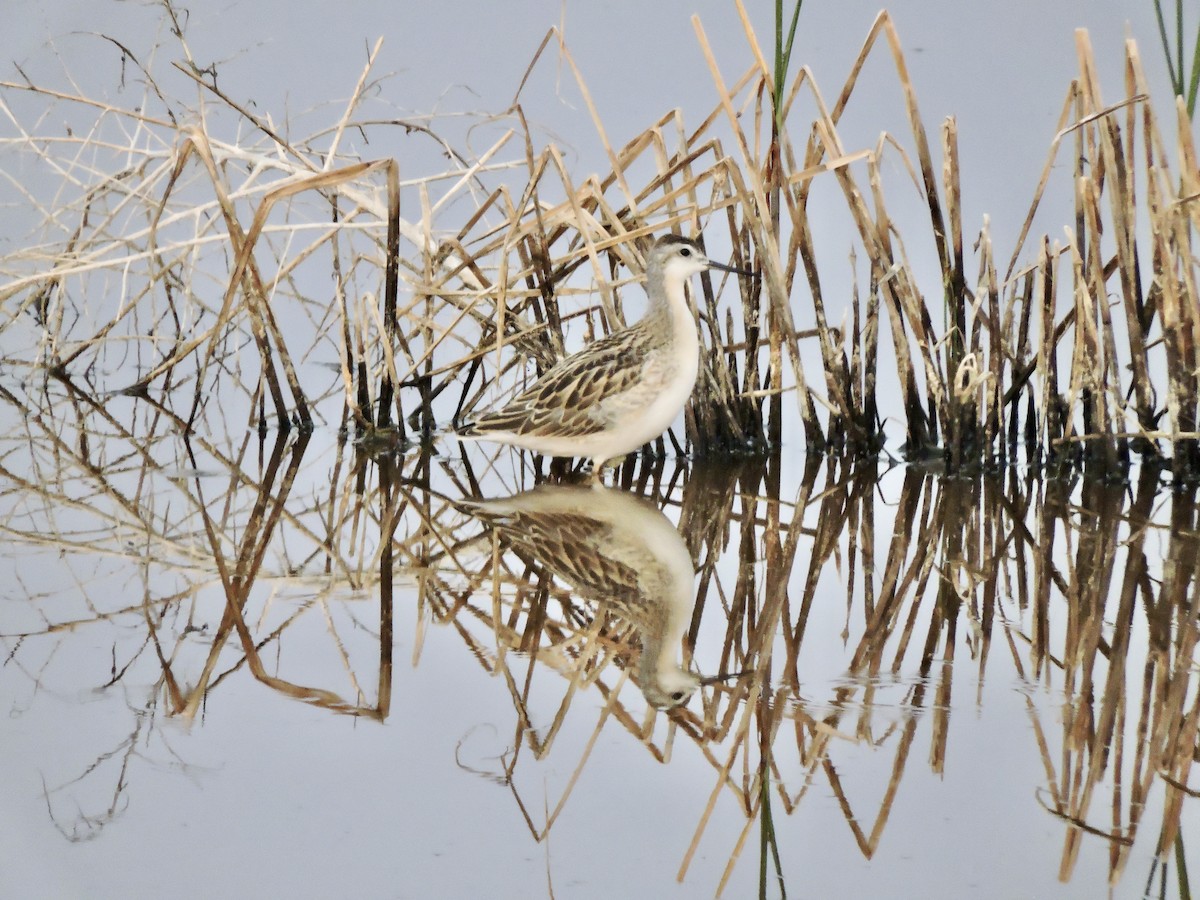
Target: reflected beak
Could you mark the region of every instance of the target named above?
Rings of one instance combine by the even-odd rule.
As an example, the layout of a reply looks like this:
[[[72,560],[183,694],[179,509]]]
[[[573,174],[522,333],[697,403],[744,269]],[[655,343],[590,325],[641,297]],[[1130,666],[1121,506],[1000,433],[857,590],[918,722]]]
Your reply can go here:
[[[754,675],[754,670],[745,670],[737,672],[717,674],[717,675],[702,677],[698,683],[703,686],[740,678],[747,675]]]

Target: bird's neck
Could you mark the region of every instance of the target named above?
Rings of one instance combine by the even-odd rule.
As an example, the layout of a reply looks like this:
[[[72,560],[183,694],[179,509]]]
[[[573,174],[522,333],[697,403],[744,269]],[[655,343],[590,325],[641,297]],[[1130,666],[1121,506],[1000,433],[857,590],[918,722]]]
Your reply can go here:
[[[662,291],[649,291],[650,304],[645,319],[660,326],[664,326],[674,335],[695,331],[695,320],[686,299],[685,291],[686,279],[677,275],[660,273],[656,275],[661,281]]]
[[[666,670],[679,667],[678,657],[684,635],[691,621],[694,604],[694,572],[690,555],[681,543],[677,552],[666,552],[666,548],[656,548],[653,560],[639,569],[640,595],[635,603],[628,604],[626,616],[638,632],[642,648],[641,664],[645,672]]]
[[[641,655],[639,661],[639,672],[641,677],[657,681],[670,672],[679,669],[681,665],[679,658],[687,622],[681,621],[671,621],[676,618],[666,615],[667,610],[663,609],[661,617],[651,628],[639,629],[641,640]]]

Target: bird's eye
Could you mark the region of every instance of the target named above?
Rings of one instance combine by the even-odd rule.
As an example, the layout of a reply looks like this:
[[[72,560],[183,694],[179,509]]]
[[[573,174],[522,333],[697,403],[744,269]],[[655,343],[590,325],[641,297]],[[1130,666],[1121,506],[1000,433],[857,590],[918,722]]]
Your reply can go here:
[[[684,691],[676,691],[671,695],[673,701],[678,702],[683,700],[685,696]]]
[[[692,252],[689,248],[685,247],[680,249],[680,255],[686,258],[691,256]]]

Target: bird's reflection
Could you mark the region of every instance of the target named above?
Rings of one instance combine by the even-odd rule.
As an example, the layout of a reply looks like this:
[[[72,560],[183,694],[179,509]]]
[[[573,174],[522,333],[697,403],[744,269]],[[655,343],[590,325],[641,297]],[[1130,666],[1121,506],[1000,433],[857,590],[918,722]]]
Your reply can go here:
[[[642,650],[637,669],[637,683],[649,703],[662,710],[686,704],[703,680],[680,664],[681,641],[691,617],[694,601],[694,567],[687,547],[674,525],[663,513],[642,498],[602,486],[544,485],[512,497],[466,502],[462,506],[496,530],[501,539],[569,584],[581,597],[599,602],[602,610],[612,610],[633,625],[640,636]]]

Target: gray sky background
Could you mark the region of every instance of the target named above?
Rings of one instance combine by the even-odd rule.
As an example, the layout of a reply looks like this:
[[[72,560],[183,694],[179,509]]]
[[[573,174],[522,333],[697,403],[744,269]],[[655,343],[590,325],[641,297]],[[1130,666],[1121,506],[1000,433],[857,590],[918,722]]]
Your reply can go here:
[[[187,36],[198,63],[217,62],[221,88],[277,121],[347,98],[377,37],[386,38],[375,75],[391,73],[380,96],[403,113],[501,113],[507,108],[546,29],[559,24],[614,144],[619,145],[676,106],[694,123],[716,102],[714,90],[689,18],[698,12],[727,79],[732,80],[752,61],[732,2],[531,2],[458,4],[349,2],[338,4],[267,2],[194,4],[187,22]],[[1076,71],[1073,30],[1089,28],[1109,98],[1121,89],[1122,43],[1127,35],[1138,39],[1162,114],[1167,111],[1167,84],[1150,0],[974,2],[902,0],[889,6],[903,42],[927,127],[934,136],[944,116],[958,117],[963,165],[965,222],[972,233],[986,212],[1002,234],[1018,225],[1037,179],[1070,80]],[[0,71],[11,75],[14,61],[39,83],[65,84],[62,68],[47,51],[51,41],[82,89],[116,99],[120,60],[116,48],[85,33],[102,33],[118,39],[145,60],[160,27],[159,6],[139,3],[9,0],[9,26],[0,35]],[[827,98],[834,98],[881,5],[870,0],[809,1],[802,10],[794,60],[811,67]],[[528,119],[574,151],[578,178],[604,167],[602,150],[569,71],[549,51],[523,96]],[[845,124],[846,134],[872,146],[882,130],[903,131],[902,105],[885,55],[877,52]],[[761,44],[771,47],[773,3],[748,3]],[[380,156],[393,149],[404,164],[405,148],[380,146]]]

